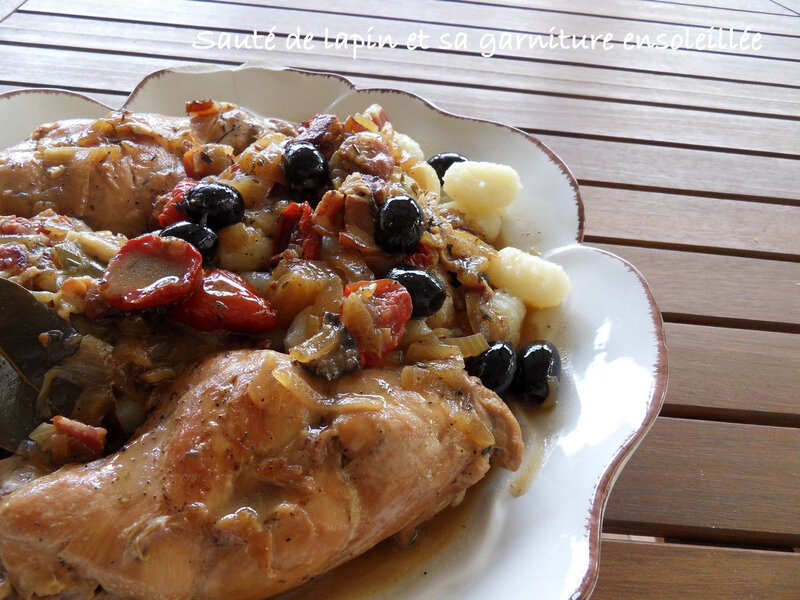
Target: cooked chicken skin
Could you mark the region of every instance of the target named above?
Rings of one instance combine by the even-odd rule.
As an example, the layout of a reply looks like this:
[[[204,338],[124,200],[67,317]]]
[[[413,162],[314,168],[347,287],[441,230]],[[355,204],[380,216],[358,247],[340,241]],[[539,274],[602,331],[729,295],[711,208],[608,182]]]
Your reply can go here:
[[[293,587],[361,553],[392,534],[408,531],[460,499],[487,471],[491,462],[513,469],[519,465],[523,448],[518,424],[501,400],[465,373],[460,362],[368,370],[327,383],[309,375],[283,355],[268,350],[232,352],[206,360],[184,376],[131,442],[121,452],[85,465],[71,465],[22,486],[0,499],[0,560],[22,597],[68,594],[90,597],[97,585],[118,597],[147,600],[219,599],[238,600],[265,598]]]
[[[239,153],[266,130],[284,128],[286,123],[258,117],[231,104],[214,102],[209,110],[191,117],[176,117],[119,110],[97,120],[67,120],[43,125],[37,128],[29,139],[0,153],[0,213],[30,217],[50,207],[59,213],[81,218],[96,230],[106,229],[131,236],[145,232],[158,196],[171,190],[185,175],[182,160],[184,152],[198,144],[223,141]]]

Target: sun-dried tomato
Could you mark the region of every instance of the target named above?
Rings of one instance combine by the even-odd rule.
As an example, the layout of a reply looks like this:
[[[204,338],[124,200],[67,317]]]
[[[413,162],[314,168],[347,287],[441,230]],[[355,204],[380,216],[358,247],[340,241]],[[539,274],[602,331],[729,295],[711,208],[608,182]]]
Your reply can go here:
[[[292,245],[298,246],[302,251],[302,258],[309,260],[316,260],[320,258],[321,246],[321,236],[313,228],[313,210],[308,202],[300,203],[293,202],[286,207],[278,219],[276,226],[274,240],[274,254],[279,254]]]
[[[405,333],[405,326],[412,313],[412,300],[406,288],[396,281],[389,279],[381,279],[373,281],[361,281],[348,284],[344,291],[345,299],[352,294],[356,294],[366,310],[371,322],[363,322],[364,309],[355,310],[354,306],[345,300],[341,320],[355,340],[359,350],[360,362],[364,368],[379,365],[386,355],[396,348]]]
[[[423,269],[432,264],[436,257],[430,247],[424,244],[420,243],[416,252],[408,256],[407,261],[417,267]]]
[[[128,311],[166,305],[188,298],[198,287],[202,279],[202,256],[192,245],[181,239],[170,237],[162,238],[151,233],[128,241],[110,261],[100,286],[100,293],[104,300],[113,307],[124,311]]]
[[[159,224],[162,228],[177,222],[188,219],[186,213],[183,207],[185,196],[189,189],[195,186],[198,182],[192,179],[185,179],[176,184],[172,191],[170,197],[157,218]]]
[[[218,329],[256,333],[268,331],[274,328],[277,322],[277,313],[267,300],[260,296],[257,292],[246,280],[232,272],[221,269],[216,269],[206,273],[202,283],[198,290],[184,302],[172,308],[169,314],[171,318],[199,330],[208,331]]]

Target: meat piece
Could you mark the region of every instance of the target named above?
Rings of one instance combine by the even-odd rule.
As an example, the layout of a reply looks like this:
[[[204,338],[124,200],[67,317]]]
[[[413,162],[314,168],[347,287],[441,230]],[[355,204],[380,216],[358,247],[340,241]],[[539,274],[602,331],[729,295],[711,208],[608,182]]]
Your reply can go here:
[[[300,133],[296,137],[296,141],[306,141],[312,143],[319,148],[326,158],[329,158],[342,142],[345,134],[339,119],[335,115],[329,114],[317,114],[311,119],[303,123]]]
[[[129,445],[115,455],[84,465],[71,465],[14,489],[0,500],[0,556],[9,580],[23,595],[78,597],[90,594],[98,585],[114,595],[134,599],[261,599],[293,587],[361,553],[392,534],[410,529],[462,498],[465,490],[485,474],[491,461],[512,469],[519,465],[522,446],[518,424],[500,399],[466,375],[458,362],[362,372],[328,383],[312,377],[283,355],[267,350],[232,352],[209,359],[186,374]]]
[[[239,152],[264,132],[280,126],[226,103],[218,112],[195,117],[175,117],[118,110],[98,120],[67,120],[39,126],[29,139],[0,153],[0,214],[31,216],[47,208],[83,219],[96,230],[107,229],[130,236],[144,232],[158,196],[168,192],[184,176],[183,153],[196,145],[223,140]]]
[[[384,139],[379,133],[367,132],[359,132],[345,139],[333,154],[330,160],[331,177],[334,182],[350,173],[361,173],[367,175],[373,175],[384,180],[388,180],[395,165],[395,161],[391,151]]]
[[[235,153],[239,154],[248,146],[269,131],[279,132],[288,135],[293,136],[297,134],[296,128],[289,122],[274,118],[264,119],[237,107],[235,104],[210,100],[187,102],[187,110],[191,118],[191,127],[197,139],[207,143],[224,144],[233,147]]]

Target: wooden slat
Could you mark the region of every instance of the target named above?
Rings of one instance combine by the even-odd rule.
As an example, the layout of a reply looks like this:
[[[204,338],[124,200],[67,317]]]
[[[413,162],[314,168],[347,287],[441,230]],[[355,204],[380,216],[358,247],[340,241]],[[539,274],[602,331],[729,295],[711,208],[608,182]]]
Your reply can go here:
[[[792,11],[796,15],[800,16],[800,0],[775,0],[774,3],[778,4],[787,9]]]
[[[535,63],[499,58],[486,59],[479,56],[438,52],[434,59],[426,52],[412,52],[402,49],[374,49],[362,51],[354,62],[349,51],[318,47],[308,52],[285,51],[280,40],[278,47],[265,55],[287,66],[347,73],[370,73],[380,77],[418,80],[462,86],[466,84],[530,92],[542,95],[564,95],[652,104],[702,108],[699,118],[707,114],[707,109],[770,115],[786,115],[800,119],[800,95],[794,90],[751,84],[673,76],[654,76],[648,73],[542,62]],[[242,48],[225,50],[197,48],[188,43],[194,33],[177,27],[62,17],[32,13],[17,13],[8,19],[0,29],[0,40],[39,45],[44,41],[57,41],[59,45],[72,48],[137,53],[145,46],[149,54],[190,59],[245,61],[251,60],[255,51]]]
[[[491,23],[492,27],[514,30],[547,32],[552,25],[569,33],[614,32],[616,38],[621,39],[627,31],[664,31],[671,34],[676,31],[675,25],[704,28],[725,26],[729,28],[792,36],[799,35],[791,18],[775,15],[743,14],[729,10],[710,10],[700,7],[653,6],[634,0],[572,0],[565,2],[558,0],[498,0],[487,2],[480,0],[409,0],[403,5],[375,7],[369,0],[333,0],[322,5],[312,0],[293,0],[292,7],[335,13],[350,13],[398,18],[408,18],[410,14],[420,21],[470,25]],[[243,3],[258,6],[264,4],[262,0],[236,0]],[[230,4],[230,0],[214,0],[220,4]],[[520,24],[537,26],[541,29],[531,29]]]
[[[800,158],[800,121],[791,121],[700,112],[649,106],[635,106],[591,100],[581,100],[477,89],[465,94],[462,88],[404,81],[401,86],[446,106],[452,111],[488,119],[498,119],[498,106],[503,106],[502,117],[512,121],[516,126],[537,132],[573,133],[588,136],[604,136],[633,141],[655,141],[670,144],[683,144],[714,148],[732,148],[756,152],[772,152]],[[357,77],[358,81],[381,84]],[[735,137],[730,136],[732,130],[738,131]]]
[[[264,58],[302,67],[350,72],[359,84],[390,84],[421,93],[448,109],[548,132],[543,139],[559,152],[582,180],[602,184],[584,186],[589,237],[618,244],[602,246],[631,259],[646,275],[664,312],[694,320],[800,332],[800,270],[798,241],[792,235],[800,229],[800,161],[752,153],[799,155],[797,121],[683,110],[661,105],[691,106],[729,112],[800,116],[800,20],[741,11],[789,12],[766,0],[676,0],[672,4],[640,1],[540,0],[533,11],[444,2],[378,3],[359,0],[333,3],[299,0],[287,8],[241,7],[246,0],[220,7],[198,2],[104,3],[86,0],[32,0],[0,26],[0,37],[17,45],[0,45],[0,79],[87,89],[117,101],[148,71],[188,60],[237,61]],[[667,323],[671,376],[664,413],[693,419],[661,417],[619,478],[606,512],[606,530],[711,542],[800,546],[800,438],[797,397],[800,381],[800,334]],[[538,51],[524,60],[402,50],[363,52],[358,61],[330,50],[311,53],[200,50],[190,47],[199,28],[266,29],[273,24],[286,33],[296,27],[364,32],[368,26],[402,36],[422,26],[433,35],[469,26],[545,30],[551,25],[607,31],[675,31],[679,26],[619,19],[613,15],[678,23],[730,25],[755,24],[784,36],[765,36],[765,54],[794,60],[781,60],[702,53]],[[603,541],[600,582],[592,600],[760,598],[778,600],[800,597],[798,554],[714,547]],[[98,20],[52,17],[47,11],[97,14]],[[681,2],[736,7],[732,10],[677,6]],[[784,427],[703,421],[697,418],[778,424]],[[369,14],[370,18],[324,14],[332,10]],[[671,246],[680,250],[633,247],[626,244]],[[747,255],[729,256],[684,251],[689,249]],[[440,21],[449,25],[394,20],[409,17],[418,21]],[[146,23],[103,22],[106,17]],[[779,202],[746,202],[741,199],[775,199]],[[57,46],[62,48],[23,47],[18,44]],[[665,143],[698,149],[657,146]],[[505,5],[523,0],[496,0]]]
[[[791,12],[767,0],[746,1],[726,0],[691,0],[680,5],[665,3],[643,2],[639,0],[613,0],[602,2],[594,2],[590,0],[572,0],[568,3],[551,0],[478,0],[447,0],[468,2],[477,1],[484,3],[540,10],[552,10],[632,20],[640,19],[663,23],[668,23],[706,27],[728,27],[740,30],[760,31],[793,35],[797,33],[785,16],[794,16]],[[740,14],[743,7],[748,10],[748,14]],[[259,0],[243,0],[250,4]]]
[[[753,12],[765,14],[787,15],[791,16],[795,14],[791,11],[770,0],[639,0],[643,2],[652,3],[656,5],[668,4],[686,6],[695,6],[703,8],[719,8],[744,12]]]
[[[717,600],[748,599],[753,600],[797,600],[800,596],[800,554],[744,549],[617,541],[603,541],[601,548],[601,560],[598,584],[590,600],[686,600],[690,599]]]
[[[800,429],[688,420],[660,417],[619,477],[610,496],[603,525],[607,531],[692,539],[737,541],[746,543],[797,546],[800,542]]]
[[[497,118],[497,105],[515,107],[505,113],[517,126],[536,131],[556,131],[588,136],[614,137],[629,140],[654,141],[715,148],[731,148],[746,151],[800,156],[800,120],[792,121],[696,111],[672,108],[612,103],[595,100],[556,97],[507,91],[475,89],[465,96],[462,87],[430,85],[416,81],[400,84],[422,95],[445,103],[457,112],[465,112],[485,118]],[[29,41],[41,39],[41,31],[32,28],[22,31],[11,28],[2,30],[4,39],[12,41]],[[430,69],[422,65],[406,65],[402,68],[403,76],[430,79]],[[122,38],[111,38],[108,50],[131,51],[139,47],[140,40],[127,39],[128,44],[121,44]],[[149,51],[157,55],[170,55],[171,48],[164,47],[163,42],[148,45]],[[353,67],[350,59],[340,58],[332,69]],[[191,54],[195,57],[209,58],[212,53],[194,50]],[[95,40],[92,49],[102,49],[107,40]],[[80,39],[62,40],[62,44],[76,47],[68,41],[80,44]],[[737,131],[735,138],[728,135],[731,130]],[[84,32],[74,37],[88,38]],[[385,85],[384,81],[370,82]]]
[[[763,322],[766,327],[773,323],[785,330],[800,330],[800,263],[713,255],[708,254],[602,244],[591,244],[610,251],[630,261],[640,270],[648,282],[662,311],[676,315],[694,317],[701,321],[720,319]]]
[[[156,70],[186,64],[186,61],[175,60],[166,58],[150,58],[112,54],[31,48],[0,45],[0,53],[4,61],[3,68],[0,73],[5,84],[21,82],[36,86],[45,86],[95,90],[105,93],[130,93],[135,85],[147,74]]]
[[[792,160],[737,155],[691,150],[562,137],[551,135],[539,135],[570,167],[578,178],[587,182],[618,184],[626,187],[657,188],[652,191],[690,191],[723,196],[738,195],[796,201],[800,197],[798,161]]]
[[[575,138],[547,136],[540,136],[563,158],[581,180],[619,184],[628,187],[637,186],[698,191],[715,194],[728,194],[733,189],[737,193],[769,198],[800,199],[800,161],[702,151]],[[12,80],[44,85],[68,85],[91,89],[101,88],[105,91],[128,91],[147,73],[156,69],[175,65],[179,61],[163,58],[124,57],[119,55],[9,46],[2,46],[0,50],[8,61],[5,71]],[[430,98],[444,108],[459,112],[469,107],[463,103],[463,96],[456,88],[442,86],[440,95]],[[511,107],[505,107],[499,116],[495,110],[489,115],[469,111],[467,115],[511,118]],[[415,90],[415,84],[405,82],[394,87]],[[354,78],[357,83],[374,83],[374,79]]]
[[[800,404],[797,399],[800,388],[800,335],[793,334],[667,323],[665,327],[669,354],[669,388],[662,414],[670,416],[691,416],[695,418],[736,421],[800,427]]]
[[[800,207],[697,197],[588,186],[581,186],[581,195],[584,202],[587,237],[613,243],[617,240],[632,240],[654,244],[669,244],[676,248],[691,247],[695,249],[722,250],[732,253],[769,258],[800,256]]]
[[[456,9],[451,2],[411,0],[403,7],[387,2],[378,10],[371,6],[370,0],[341,0],[325,7],[326,12],[336,12],[340,9],[360,15],[372,15],[395,19],[407,18],[409,13],[402,10],[407,7],[423,22],[441,22],[453,25],[488,27],[499,30],[530,32],[546,34],[554,27],[556,32],[562,30],[567,34],[612,33],[614,41],[621,42],[628,33],[647,35],[654,39],[659,34],[664,34],[669,40],[673,35],[685,33],[687,25],[691,32],[698,33],[723,22],[727,28],[762,32],[764,41],[771,47],[757,51],[734,48],[721,50],[726,53],[787,58],[795,58],[797,29],[792,17],[752,15],[744,16],[734,11],[729,11],[717,20],[705,9],[653,7],[629,0],[610,0],[602,2],[591,0],[571,0],[568,4],[558,0],[538,0],[532,5],[526,2],[522,7],[486,6],[481,2],[459,2]],[[295,0],[291,6],[311,10],[322,10],[313,0]],[[248,3],[257,4],[259,0],[243,0]]]
[[[362,7],[366,16],[332,15],[312,10],[321,8],[320,3],[306,0],[304,5],[292,4],[292,10],[231,4],[220,10],[216,4],[179,0],[164,3],[157,0],[141,0],[135,4],[111,4],[80,0],[64,3],[57,0],[28,0],[24,10],[28,11],[210,28],[227,28],[251,33],[253,26],[267,25],[264,30],[274,25],[278,31],[296,31],[299,26],[304,33],[313,33],[319,40],[327,26],[332,34],[339,31],[366,35],[371,28],[373,36],[391,34],[395,40],[404,43],[410,34],[417,34],[421,28],[436,42],[444,32],[453,35],[469,24],[469,52],[481,52],[480,39],[485,34],[496,34],[504,27],[515,30],[547,33],[550,29],[589,33],[610,32],[621,39],[631,31],[652,34],[685,32],[681,26],[632,23],[576,15],[546,14],[546,18],[533,17],[518,9],[504,9],[474,5],[470,11],[448,9],[441,20],[449,25],[431,24],[430,4],[419,1],[414,11],[409,4],[377,3],[349,0],[344,12],[351,13]],[[539,48],[510,54],[530,58],[545,57],[551,60],[594,61],[598,64],[616,63],[631,67],[693,75],[695,70],[724,74],[740,80],[743,74],[756,80],[780,84],[799,80],[795,75],[800,72],[800,63],[791,62],[800,54],[800,38],[767,35],[762,38],[763,49],[756,58],[747,58],[747,53],[713,54],[713,60],[707,60],[709,53],[690,51],[670,51],[640,48],[628,51],[618,48],[612,51],[574,49],[556,50]],[[409,15],[417,15],[428,22],[409,21]],[[768,56],[790,60],[768,60],[760,56]],[[489,22],[495,29],[484,29]],[[307,5],[310,10],[296,10]],[[743,70],[752,65],[749,72]]]
[[[25,2],[25,0],[0,0],[0,21],[2,21],[17,10],[17,8]]]

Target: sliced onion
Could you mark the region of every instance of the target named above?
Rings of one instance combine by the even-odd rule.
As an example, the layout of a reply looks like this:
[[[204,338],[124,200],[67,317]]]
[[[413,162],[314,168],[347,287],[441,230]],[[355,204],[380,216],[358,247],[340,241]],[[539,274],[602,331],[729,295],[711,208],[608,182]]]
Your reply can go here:
[[[430,339],[433,337],[431,328],[421,319],[416,319],[408,322],[403,340],[401,342],[400,347],[404,349],[409,347],[413,343],[425,339]]]
[[[144,406],[139,402],[131,398],[123,397],[118,400],[116,406],[116,415],[126,434],[132,434],[144,420],[146,416],[146,411]]]
[[[466,358],[479,355],[489,348],[489,344],[483,334],[477,333],[469,336],[461,337],[445,338],[441,340],[443,344],[454,345],[458,347],[462,356]]]
[[[40,423],[28,436],[29,438],[45,449],[47,448],[51,437],[56,433],[55,427],[49,423]]]
[[[454,345],[449,345],[438,343],[415,342],[410,345],[406,354],[406,362],[414,363],[440,359],[458,355],[460,354],[459,348]]]
[[[303,403],[314,409],[319,409],[325,407],[325,396],[312,387],[312,386],[300,372],[299,369],[289,364],[284,363],[278,366],[272,371],[272,375],[279,383],[299,400]]]

